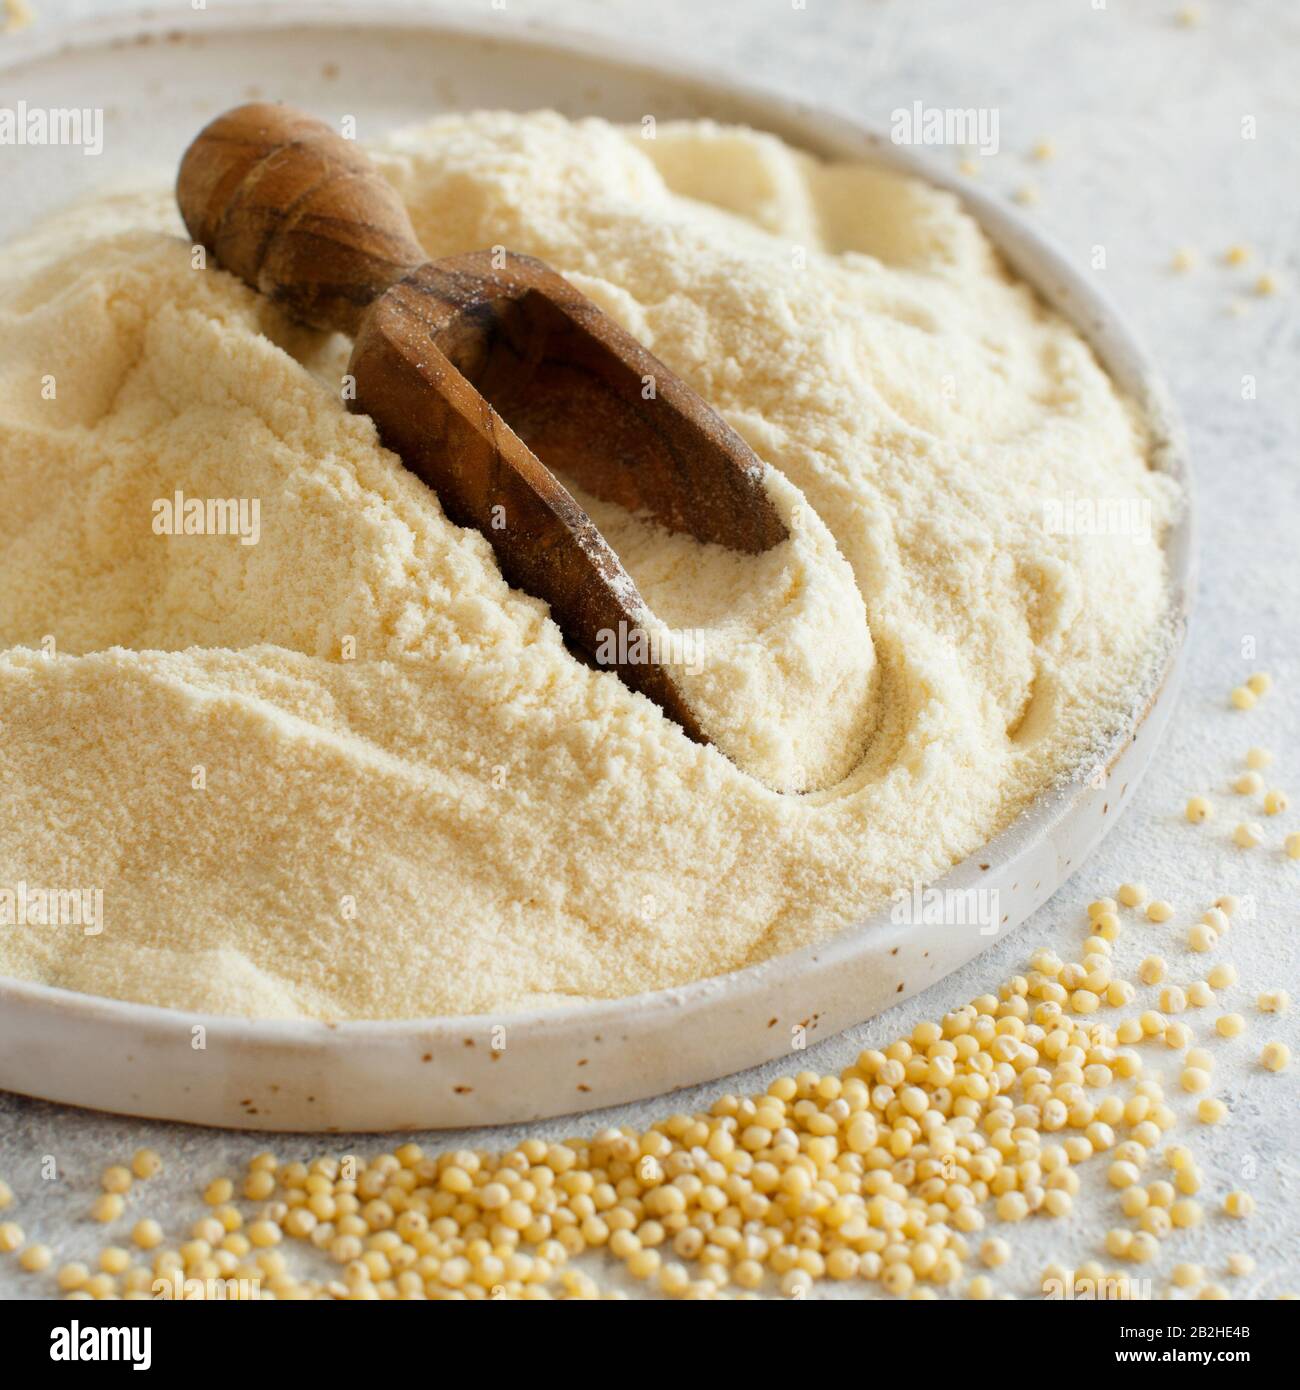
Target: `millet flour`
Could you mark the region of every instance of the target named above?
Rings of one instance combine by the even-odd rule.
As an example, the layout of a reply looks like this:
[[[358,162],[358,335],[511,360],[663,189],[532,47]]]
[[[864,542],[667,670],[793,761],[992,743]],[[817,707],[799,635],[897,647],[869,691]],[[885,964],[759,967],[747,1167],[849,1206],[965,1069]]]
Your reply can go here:
[[[761,456],[791,540],[758,558],[703,546],[585,498],[658,617],[700,641],[684,685],[716,747],[694,745],[648,701],[568,655],[543,603],[505,586],[484,538],[447,522],[436,499],[339,400],[348,343],[300,329],[223,271],[195,268],[168,190],[113,196],[73,209],[7,251],[0,281],[0,885],[102,892],[102,931],[36,923],[0,925],[0,972],[113,997],[227,1014],[391,1018],[554,1004],[687,983],[823,938],[912,881],[932,879],[999,831],[1125,718],[1164,641],[1166,599],[1160,537],[1179,503],[1170,480],[1149,468],[1146,430],[1077,334],[1008,274],[956,199],[916,181],[861,167],[821,165],[758,133],[703,124],[660,125],[654,141],[598,121],[477,113],[398,132],[377,152],[431,257],[502,244],[553,263],[721,410]],[[1114,506],[1143,526],[1090,524],[1097,505]],[[203,503],[187,535],[185,499]]]

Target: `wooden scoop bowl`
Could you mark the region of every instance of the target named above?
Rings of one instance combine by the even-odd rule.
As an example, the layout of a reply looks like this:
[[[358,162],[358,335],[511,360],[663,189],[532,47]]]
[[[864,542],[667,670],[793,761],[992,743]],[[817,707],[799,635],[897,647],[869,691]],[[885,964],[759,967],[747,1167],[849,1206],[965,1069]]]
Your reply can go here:
[[[547,465],[561,469],[594,495],[648,515],[668,529],[751,554],[770,549],[788,536],[762,485],[763,466],[742,439],[706,403],[599,308],[538,259],[498,249],[428,262],[398,195],[359,150],[320,121],[285,106],[254,104],[232,109],[203,128],[182,157],[177,200],[190,234],[227,268],[307,325],[353,335],[351,409],[374,418],[382,442],[436,493],[456,523],[475,526],[491,542],[508,582],[546,601],[570,644],[658,703],[694,740],[707,741],[669,672],[655,661],[608,661],[609,634],[631,636],[651,616],[635,585],[598,529]]]

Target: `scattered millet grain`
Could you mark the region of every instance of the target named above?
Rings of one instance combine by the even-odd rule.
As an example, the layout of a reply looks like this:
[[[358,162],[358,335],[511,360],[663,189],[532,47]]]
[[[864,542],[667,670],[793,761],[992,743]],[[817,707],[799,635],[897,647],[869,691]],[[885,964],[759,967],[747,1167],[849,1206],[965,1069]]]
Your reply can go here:
[[[162,1161],[160,1156],[153,1150],[149,1148],[142,1148],[137,1150],[132,1159],[131,1170],[135,1177],[142,1180],[146,1180],[155,1176],[162,1171]]]
[[[101,1186],[106,1193],[125,1194],[130,1190],[132,1183],[132,1175],[129,1169],[121,1165],[114,1165],[104,1170],[101,1176]]]
[[[1211,926],[1203,922],[1195,924],[1189,929],[1188,938],[1188,944],[1193,951],[1204,953],[1213,950],[1219,943],[1219,933]]]
[[[93,1201],[90,1213],[93,1219],[103,1224],[108,1224],[120,1218],[125,1210],[125,1201],[120,1193],[103,1193]]]
[[[1237,824],[1232,837],[1235,844],[1242,848],[1252,848],[1261,843],[1263,836],[1262,828],[1256,823],[1250,821]]]
[[[1266,1043],[1260,1054],[1260,1061],[1263,1066],[1270,1071],[1279,1072],[1286,1069],[1290,1063],[1291,1056],[1289,1047],[1284,1042],[1271,1041]]]
[[[22,1269],[29,1272],[40,1272],[46,1270],[51,1265],[53,1256],[50,1247],[39,1243],[35,1243],[24,1248],[19,1255],[19,1264]]]
[[[1185,810],[1186,819],[1193,824],[1203,824],[1212,818],[1214,809],[1209,799],[1201,795],[1192,796],[1187,802]]]

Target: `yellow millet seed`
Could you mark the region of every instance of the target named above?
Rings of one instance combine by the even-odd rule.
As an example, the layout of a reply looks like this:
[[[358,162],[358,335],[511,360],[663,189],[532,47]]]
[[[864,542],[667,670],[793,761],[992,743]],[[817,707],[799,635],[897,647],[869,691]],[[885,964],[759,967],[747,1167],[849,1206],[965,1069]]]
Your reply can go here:
[[[1181,1288],[1199,1287],[1204,1281],[1204,1270],[1201,1265],[1193,1263],[1181,1263],[1176,1265],[1171,1272],[1171,1279],[1174,1285]]]
[[[1260,1062],[1263,1067],[1274,1072],[1279,1072],[1289,1067],[1291,1056],[1289,1047],[1285,1043],[1277,1041],[1269,1041],[1263,1048],[1260,1055]]]
[[[1167,964],[1163,957],[1156,955],[1145,957],[1138,967],[1138,975],[1141,982],[1148,985],[1158,984],[1166,978],[1168,969]]]
[[[1133,1235],[1128,1247],[1127,1254],[1128,1258],[1136,1262],[1147,1262],[1155,1258],[1159,1250],[1158,1241],[1150,1231],[1142,1230]]]
[[[1110,1165],[1108,1172],[1108,1180],[1111,1186],[1118,1188],[1126,1188],[1138,1182],[1140,1175],[1138,1167],[1131,1162],[1117,1161]]]
[[[120,1218],[125,1210],[125,1201],[120,1193],[103,1193],[91,1205],[91,1215],[94,1220],[104,1224],[108,1224]]]
[[[1262,828],[1256,823],[1252,822],[1238,823],[1233,832],[1233,841],[1238,847],[1245,848],[1257,847],[1262,841],[1263,835]]]
[[[1240,1035],[1245,1029],[1245,1021],[1242,1015],[1235,1013],[1228,1013],[1219,1016],[1215,1023],[1216,1033],[1225,1038],[1234,1038]]]
[[[1165,1046],[1175,1052],[1181,1052],[1192,1039],[1192,1030],[1184,1023],[1165,1023]]]
[[[1247,685],[1235,687],[1230,693],[1230,703],[1237,709],[1245,711],[1253,708],[1257,702],[1257,696]]]
[[[1216,906],[1208,909],[1202,914],[1201,920],[1202,924],[1209,926],[1221,936],[1227,934],[1231,927],[1231,921],[1228,914]]]
[[[133,1243],[142,1249],[151,1249],[157,1247],[163,1241],[163,1232],[158,1222],[152,1219],[147,1218],[139,1221],[132,1227],[131,1236]]]
[[[247,1235],[250,1242],[254,1247],[266,1247],[276,1245],[281,1241],[283,1233],[280,1226],[271,1220],[258,1220],[250,1224],[247,1231]]]
[[[1207,980],[1210,986],[1216,989],[1228,988],[1237,982],[1237,972],[1234,966],[1229,962],[1222,962],[1213,966],[1208,973]]]
[[[162,1159],[155,1150],[148,1148],[140,1148],[133,1156],[131,1166],[132,1173],[137,1179],[146,1180],[152,1178],[162,1171]]]
[[[1146,1190],[1141,1186],[1134,1184],[1123,1189],[1121,1196],[1121,1208],[1126,1216],[1133,1218],[1139,1217],[1149,1205],[1150,1199]]]
[[[1271,676],[1263,672],[1258,672],[1250,676],[1246,683],[1248,688],[1258,697],[1262,697],[1268,693],[1272,687],[1273,682]]]
[[[1205,979],[1192,982],[1187,988],[1186,994],[1189,1007],[1206,1007],[1214,1003],[1216,998],[1214,991]]]
[[[1284,850],[1287,856],[1292,859],[1300,859],[1300,832],[1292,832],[1287,835],[1284,840]]]
[[[248,1172],[243,1185],[243,1194],[246,1198],[256,1201],[266,1200],[274,1193],[276,1186],[276,1177],[274,1173],[265,1169],[259,1169]]]
[[[1256,1263],[1253,1257],[1244,1253],[1232,1253],[1226,1259],[1226,1271],[1229,1276],[1239,1277],[1251,1274],[1256,1269]]]
[[[1236,1219],[1245,1219],[1251,1216],[1256,1210],[1256,1203],[1252,1195],[1247,1192],[1239,1190],[1235,1190],[1228,1193],[1224,1198],[1223,1207],[1225,1214]]]
[[[1290,995],[1284,988],[1262,992],[1257,999],[1257,1007],[1263,1012],[1269,1012],[1283,1014],[1288,1013],[1290,1006]]]
[[[1289,799],[1284,791],[1277,789],[1271,789],[1265,794],[1263,804],[1265,813],[1271,816],[1283,813],[1288,809]]]
[[[1122,929],[1122,925],[1116,912],[1109,911],[1099,915],[1091,920],[1094,930],[1101,941],[1108,943],[1117,940]]]
[[[1155,899],[1146,906],[1146,915],[1151,922],[1162,923],[1169,920],[1174,914],[1174,909],[1170,903],[1162,899]]]
[[[1116,1258],[1127,1258],[1131,1246],[1134,1238],[1134,1233],[1124,1227],[1117,1227],[1107,1231],[1104,1240],[1104,1247],[1107,1253]]]
[[[230,1179],[224,1177],[213,1180],[204,1190],[203,1196],[205,1203],[211,1206],[219,1206],[230,1201],[234,1194],[234,1187]]]
[[[1169,1210],[1171,1221],[1174,1227],[1181,1229],[1189,1229],[1197,1226],[1203,1221],[1203,1211],[1199,1203],[1189,1198],[1184,1198],[1174,1202]]]
[[[1188,944],[1191,949],[1199,953],[1205,953],[1211,951],[1219,944],[1219,933],[1212,927],[1203,922],[1195,924],[1189,929],[1188,938]]]
[[[56,1274],[56,1281],[59,1288],[65,1292],[69,1292],[82,1288],[90,1276],[90,1269],[82,1262],[70,1262],[60,1267]]]
[[[1239,775],[1234,782],[1234,790],[1240,795],[1257,795],[1263,790],[1264,785],[1262,777],[1255,771],[1248,771]]]
[[[1193,824],[1204,824],[1213,817],[1214,809],[1210,800],[1202,795],[1194,795],[1187,801],[1185,809],[1186,819]]]
[[[19,1255],[18,1262],[23,1270],[29,1272],[40,1272],[48,1268],[52,1261],[52,1251],[47,1245],[35,1243],[24,1248]]]
[[[1104,914],[1115,914],[1118,904],[1114,898],[1103,898],[1092,901],[1088,906],[1087,913],[1089,919],[1095,921]]]
[[[1201,1190],[1202,1178],[1199,1168],[1189,1167],[1178,1171],[1175,1176],[1175,1187],[1178,1192],[1186,1196],[1194,1195]]]
[[[101,1175],[101,1186],[106,1193],[124,1194],[130,1190],[133,1181],[131,1172],[127,1167],[120,1165],[114,1165],[105,1169]]]
[[[1211,1084],[1211,1077],[1208,1071],[1201,1068],[1188,1066],[1184,1068],[1180,1076],[1180,1083],[1183,1089],[1191,1093],[1196,1093],[1208,1090]]]
[[[1175,1014],[1183,1012],[1187,1006],[1186,993],[1177,985],[1166,985],[1160,992],[1158,998],[1160,1010],[1166,1014]]]
[[[990,1237],[981,1244],[979,1252],[980,1259],[986,1267],[993,1268],[999,1267],[1007,1263],[1010,1258],[1011,1252],[1010,1247],[1006,1241],[997,1237]]]
[[[1211,1125],[1223,1123],[1228,1117],[1228,1108],[1222,1100],[1212,1097],[1207,1097],[1200,1100],[1197,1107],[1197,1117],[1202,1123]]]
[[[129,1268],[132,1258],[129,1251],[121,1247],[110,1246],[101,1249],[98,1259],[99,1269],[111,1275],[123,1273]]]
[[[1135,908],[1140,906],[1148,901],[1150,895],[1145,885],[1138,883],[1126,883],[1119,888],[1117,895],[1119,902],[1128,907]]]

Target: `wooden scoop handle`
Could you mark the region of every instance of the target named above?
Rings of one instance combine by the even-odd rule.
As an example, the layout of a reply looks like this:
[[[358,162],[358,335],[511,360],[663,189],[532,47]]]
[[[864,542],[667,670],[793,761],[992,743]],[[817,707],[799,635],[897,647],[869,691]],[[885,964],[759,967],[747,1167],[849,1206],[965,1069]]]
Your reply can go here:
[[[213,253],[220,265],[283,306],[292,318],[317,328],[354,333],[366,309],[388,286],[426,261],[400,198],[363,153],[320,121],[289,107],[257,103],[232,109],[208,124],[184,153],[177,182],[177,202],[191,236]]]

